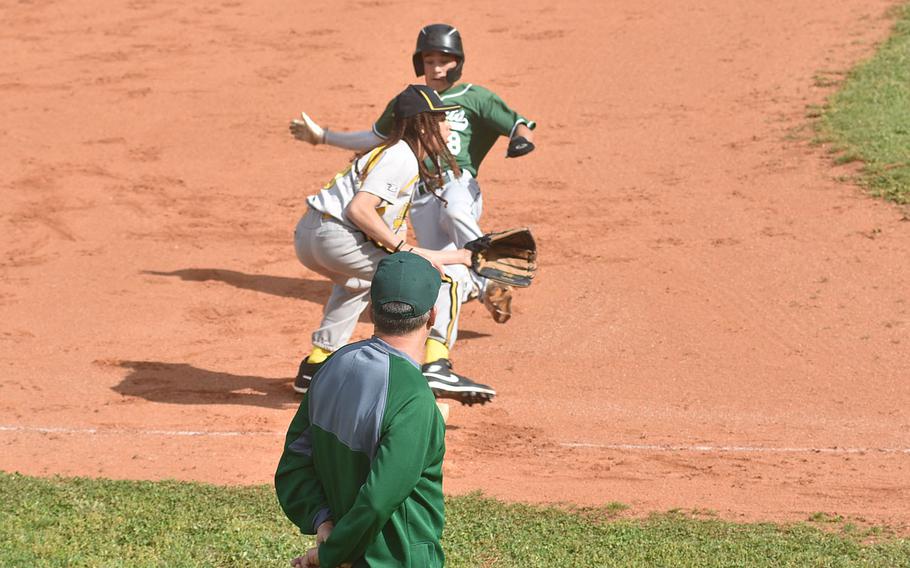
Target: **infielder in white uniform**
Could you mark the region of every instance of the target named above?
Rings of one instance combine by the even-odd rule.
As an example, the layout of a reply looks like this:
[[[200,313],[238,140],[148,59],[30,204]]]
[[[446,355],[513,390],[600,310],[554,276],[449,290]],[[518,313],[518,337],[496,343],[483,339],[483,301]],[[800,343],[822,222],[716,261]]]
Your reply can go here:
[[[445,183],[439,195],[442,200],[425,186],[418,186],[411,211],[411,219],[417,239],[421,246],[432,249],[454,250],[483,235],[479,222],[483,205],[482,195],[476,177],[481,162],[500,136],[510,137],[507,157],[519,157],[534,150],[532,130],[536,125],[509,108],[496,94],[475,84],[457,84],[464,64],[464,53],[460,35],[454,27],[444,24],[425,26],[419,33],[413,59],[415,74],[425,77],[426,84],[438,92],[442,100],[459,104],[460,108],[446,112],[452,131],[447,140],[447,146],[459,165],[460,176],[454,168],[446,168],[442,175]],[[486,402],[496,393],[493,389],[453,372],[449,352],[457,338],[461,303],[476,297],[480,299],[498,323],[505,323],[511,316],[512,291],[509,287],[486,281],[463,265],[446,266],[447,280],[441,288],[437,304],[437,318],[428,340],[423,370],[429,381],[440,389],[472,394],[474,402]],[[303,112],[300,120],[292,121],[290,132],[298,139],[315,144],[321,143],[361,151],[374,147],[387,138],[394,115],[394,106],[390,103],[369,131],[345,132],[323,129]]]
[[[470,265],[470,252],[464,249],[431,250],[406,244],[406,219],[414,190],[418,183],[441,185],[441,165],[459,169],[444,143],[449,131],[444,112],[457,109],[459,105],[443,103],[432,89],[422,85],[411,85],[394,100],[395,119],[391,134],[381,145],[355,160],[319,192],[307,199],[308,211],[299,221],[295,231],[295,250],[300,261],[308,268],[332,280],[333,286],[320,327],[312,334],[313,350],[303,362],[294,387],[299,392],[306,392],[311,377],[326,358],[349,341],[359,316],[368,304],[368,294],[373,275],[380,260],[393,252],[404,250],[421,254],[442,271],[447,264]],[[438,165],[431,169],[426,163]]]

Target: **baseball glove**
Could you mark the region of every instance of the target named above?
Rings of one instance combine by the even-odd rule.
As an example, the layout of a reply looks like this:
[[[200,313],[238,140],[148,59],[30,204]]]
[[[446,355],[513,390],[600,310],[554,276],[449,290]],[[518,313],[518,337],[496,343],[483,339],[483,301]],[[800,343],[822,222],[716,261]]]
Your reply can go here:
[[[472,269],[481,276],[509,285],[519,287],[529,287],[537,269],[537,247],[530,229],[526,228],[518,228],[494,233],[487,233],[482,237],[468,242],[464,247],[472,252]]]

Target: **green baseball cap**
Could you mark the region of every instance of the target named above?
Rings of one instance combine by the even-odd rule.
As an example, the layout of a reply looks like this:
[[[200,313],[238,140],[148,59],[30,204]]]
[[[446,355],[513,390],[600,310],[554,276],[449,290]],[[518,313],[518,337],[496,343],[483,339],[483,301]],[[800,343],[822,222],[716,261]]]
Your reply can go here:
[[[373,278],[370,295],[375,310],[381,311],[380,307],[389,302],[399,302],[409,305],[412,309],[408,312],[391,314],[383,311],[384,315],[393,319],[406,319],[424,315],[435,305],[441,282],[440,274],[429,261],[419,255],[409,252],[398,252],[381,259]]]

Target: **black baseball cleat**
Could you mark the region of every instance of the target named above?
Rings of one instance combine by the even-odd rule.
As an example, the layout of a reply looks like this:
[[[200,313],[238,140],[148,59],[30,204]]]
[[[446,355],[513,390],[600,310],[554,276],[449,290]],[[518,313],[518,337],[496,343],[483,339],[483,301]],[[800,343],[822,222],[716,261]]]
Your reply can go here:
[[[495,389],[486,385],[474,382],[466,377],[457,374],[452,371],[451,361],[443,358],[423,365],[422,370],[434,395],[438,398],[454,399],[465,405],[484,404],[491,401],[496,394]]]
[[[324,362],[320,363],[309,363],[306,356],[300,364],[296,378],[293,387],[296,392],[301,394],[306,393],[310,385],[311,380],[318,370],[320,369]]]

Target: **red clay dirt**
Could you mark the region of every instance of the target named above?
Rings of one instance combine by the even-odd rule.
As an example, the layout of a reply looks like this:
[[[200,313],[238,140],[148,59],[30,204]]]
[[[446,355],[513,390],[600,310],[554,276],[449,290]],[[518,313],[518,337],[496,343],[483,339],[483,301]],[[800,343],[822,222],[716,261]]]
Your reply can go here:
[[[519,293],[513,321],[497,326],[477,302],[466,307],[456,369],[499,390],[495,402],[482,408],[453,407],[449,426],[445,489],[454,495],[475,490],[510,501],[630,504],[632,515],[677,508],[707,510],[733,520],[804,520],[816,510],[906,527],[910,522],[910,229],[902,211],[841,183],[824,152],[807,144],[806,109],[833,92],[814,78],[835,76],[869,55],[888,32],[890,0],[584,3],[521,2],[444,4],[358,1],[321,4],[229,1],[202,6],[172,1],[0,3],[0,379],[0,469],[28,473],[254,484],[270,482],[285,430],[299,402],[289,387],[329,289],[325,280],[305,270],[294,257],[291,234],[307,197],[347,163],[348,152],[294,142],[286,124],[302,109],[332,128],[367,129],[390,97],[411,81],[411,46],[419,26],[441,20],[458,24],[467,46],[466,79],[488,86],[538,123],[538,152],[519,160],[505,160],[501,141],[481,171],[487,230],[530,224],[541,241],[542,270],[532,287]]]

